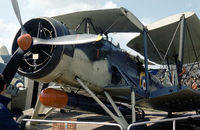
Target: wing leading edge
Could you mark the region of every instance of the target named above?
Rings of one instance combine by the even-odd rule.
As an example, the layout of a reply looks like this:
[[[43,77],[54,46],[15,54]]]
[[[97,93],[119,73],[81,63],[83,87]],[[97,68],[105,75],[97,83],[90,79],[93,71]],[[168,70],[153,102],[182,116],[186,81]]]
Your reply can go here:
[[[52,17],[58,20],[64,22],[62,23],[66,24],[69,29],[77,31],[79,33],[85,33],[85,26],[81,26],[80,24],[83,23],[81,24],[85,25],[86,20],[92,24],[91,26],[93,26],[97,32],[96,32],[93,30],[90,31],[90,33],[116,32],[142,32],[144,27],[143,25],[131,12],[124,8],[118,8],[114,9],[104,9],[100,10],[84,11],[67,14]],[[79,29],[76,28],[80,25]]]

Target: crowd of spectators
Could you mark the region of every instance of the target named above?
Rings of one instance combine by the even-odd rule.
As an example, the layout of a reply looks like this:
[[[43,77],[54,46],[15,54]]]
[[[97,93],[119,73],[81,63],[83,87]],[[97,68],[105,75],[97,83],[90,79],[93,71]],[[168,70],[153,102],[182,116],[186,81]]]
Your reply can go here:
[[[194,89],[200,88],[200,75],[195,75],[197,76],[193,76],[189,77],[189,75],[184,84],[189,87],[193,88]]]
[[[181,73],[182,78],[181,82],[183,86],[184,85],[194,89],[198,89],[199,88],[200,90],[200,66],[197,64],[193,65],[184,66],[183,73]],[[156,76],[159,81],[160,79],[160,81],[163,85],[168,86],[176,85],[178,84],[177,75],[178,77],[176,69],[171,70],[170,73],[165,69],[161,69],[163,70],[160,70],[158,74]],[[168,75],[172,74],[171,75],[171,76]]]

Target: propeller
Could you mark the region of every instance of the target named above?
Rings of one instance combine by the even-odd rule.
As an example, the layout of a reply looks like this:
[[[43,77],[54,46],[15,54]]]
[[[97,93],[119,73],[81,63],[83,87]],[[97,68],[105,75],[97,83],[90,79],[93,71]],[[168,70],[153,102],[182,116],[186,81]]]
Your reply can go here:
[[[76,34],[74,35],[70,35],[58,37],[50,39],[47,39],[33,38],[33,45],[41,44],[46,45],[67,45],[80,44],[84,44],[94,42],[100,41],[102,38],[102,36],[101,35],[89,34]],[[21,35],[18,39],[17,41],[18,45],[22,50],[26,50],[31,46],[32,42],[32,37],[28,34],[27,33],[26,29],[25,29],[23,24],[22,21],[19,7],[18,2],[17,0],[11,0],[14,11],[21,27]]]
[[[69,45],[80,44],[84,44],[93,42],[97,42],[101,40],[102,38],[102,36],[101,35],[89,34],[73,34],[75,35],[70,35],[62,36],[50,39],[43,39],[37,38],[33,38],[33,45],[39,45],[37,44],[48,45]]]
[[[21,35],[17,40],[17,41],[19,48],[20,48],[25,51],[30,48],[30,47],[32,43],[32,39],[31,35],[27,33],[26,29],[25,29],[23,24],[22,21],[19,7],[18,2],[17,0],[11,0],[12,5],[17,18],[21,27]]]
[[[22,23],[20,12],[17,0],[11,0],[14,11],[21,27],[21,35],[17,40],[17,44],[18,42],[19,47],[14,53],[8,63],[4,69],[2,73],[4,76],[8,87],[9,85],[17,71],[18,67],[19,67],[26,50],[28,50],[30,47],[32,43],[32,38],[29,33],[28,35],[27,32]]]
[[[24,51],[25,51],[30,48],[30,47],[32,43],[32,38],[30,34],[27,34],[26,28],[25,30],[23,23],[22,22],[22,21],[19,7],[18,2],[17,0],[11,0],[12,5],[16,16],[18,20],[21,27],[21,35],[17,40],[17,41],[19,48],[20,48]]]
[[[89,34],[82,34],[68,35],[54,38],[50,39],[44,39],[32,37],[31,35],[27,33],[27,31],[24,26],[22,22],[19,6],[17,0],[11,0],[12,5],[16,16],[21,27],[21,35],[18,37],[17,42],[17,43],[19,47],[14,53],[6,66],[2,73],[4,76],[8,86],[12,80],[14,76],[17,71],[18,67],[19,67],[23,57],[24,57],[25,52],[30,48],[32,44],[35,45],[40,45],[38,44],[47,45],[66,45],[83,44],[100,41],[102,38],[102,36],[101,35]]]
[[[27,32],[23,25],[21,18],[21,16],[19,8],[18,1],[16,0],[11,0],[12,5],[17,18],[21,27],[21,35],[28,33]]]
[[[8,87],[9,85],[16,73],[18,68],[19,67],[22,60],[21,60],[24,55],[24,51],[22,49],[18,48],[12,56],[11,58],[4,69],[2,73],[3,74],[7,84]]]

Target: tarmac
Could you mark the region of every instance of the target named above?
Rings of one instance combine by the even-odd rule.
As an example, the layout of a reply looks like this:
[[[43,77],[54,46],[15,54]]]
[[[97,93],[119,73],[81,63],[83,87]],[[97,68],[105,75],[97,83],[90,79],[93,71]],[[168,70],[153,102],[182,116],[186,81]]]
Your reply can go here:
[[[47,120],[60,120],[75,121],[94,122],[98,122],[115,123],[112,118],[107,115],[102,115],[89,112],[85,111],[77,110],[65,109],[65,112],[60,113],[60,109],[56,109],[48,118],[47,116]],[[61,123],[39,123],[41,124],[37,125],[37,130],[119,130],[119,128],[114,126],[99,125],[83,124],[66,124],[68,125]],[[176,130],[199,130],[200,128],[200,119],[196,118],[194,119],[190,118],[186,120],[177,121],[176,124]],[[144,125],[136,128],[133,130],[172,130],[173,128],[172,122],[164,122],[166,123],[147,124],[145,127]],[[137,122],[147,121],[152,120],[150,121],[157,120],[166,119],[167,117],[167,112],[149,110],[145,110],[145,115],[146,115],[144,120],[140,120]],[[179,112],[177,113],[173,113],[172,119],[173,118],[178,117],[182,117],[187,116],[196,115],[195,112]],[[29,109],[23,112],[26,115],[30,115],[33,113],[33,109]],[[131,121],[131,115],[127,116],[128,121],[132,122]]]

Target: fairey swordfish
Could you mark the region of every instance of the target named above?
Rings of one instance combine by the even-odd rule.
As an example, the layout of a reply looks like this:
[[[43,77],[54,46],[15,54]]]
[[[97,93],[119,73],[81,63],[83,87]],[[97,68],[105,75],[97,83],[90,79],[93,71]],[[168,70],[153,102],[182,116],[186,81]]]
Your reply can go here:
[[[197,63],[199,58],[200,51],[200,29],[200,23],[198,17],[192,12],[177,14],[166,18],[146,26],[145,26],[130,12],[124,8],[96,10],[77,12],[53,17],[49,18],[45,17],[32,19],[23,24],[21,18],[18,4],[16,0],[12,0],[12,4],[18,20],[21,26],[14,39],[12,49],[13,54],[11,61],[16,59],[16,65],[8,64],[5,68],[12,68],[14,65],[18,70],[19,74],[32,79],[36,81],[44,83],[43,89],[38,100],[33,114],[31,119],[44,119],[56,108],[62,108],[72,101],[69,95],[73,93],[90,97],[94,99],[111,117],[125,129],[128,127],[128,123],[118,108],[116,103],[126,103],[130,105],[132,112],[132,121],[135,122],[135,106],[145,107],[170,112],[196,110],[200,109],[200,93],[185,85],[183,78],[186,73],[182,73],[184,66],[190,63]],[[114,44],[108,39],[108,34],[115,32],[136,32],[141,34],[130,41],[127,45],[144,56],[144,65],[136,56],[135,58]],[[148,69],[148,59],[166,67],[164,69],[160,69],[157,75]],[[62,90],[57,90],[48,88],[49,82],[54,82],[62,85]],[[12,78],[7,72],[10,69],[5,69],[4,73],[9,83]],[[109,109],[103,101],[110,102],[116,114]],[[35,126],[36,122],[29,121],[27,125],[28,129]],[[164,74],[164,78],[168,77],[169,83],[165,85],[161,80]],[[44,106],[50,108],[47,112],[41,111]]]

